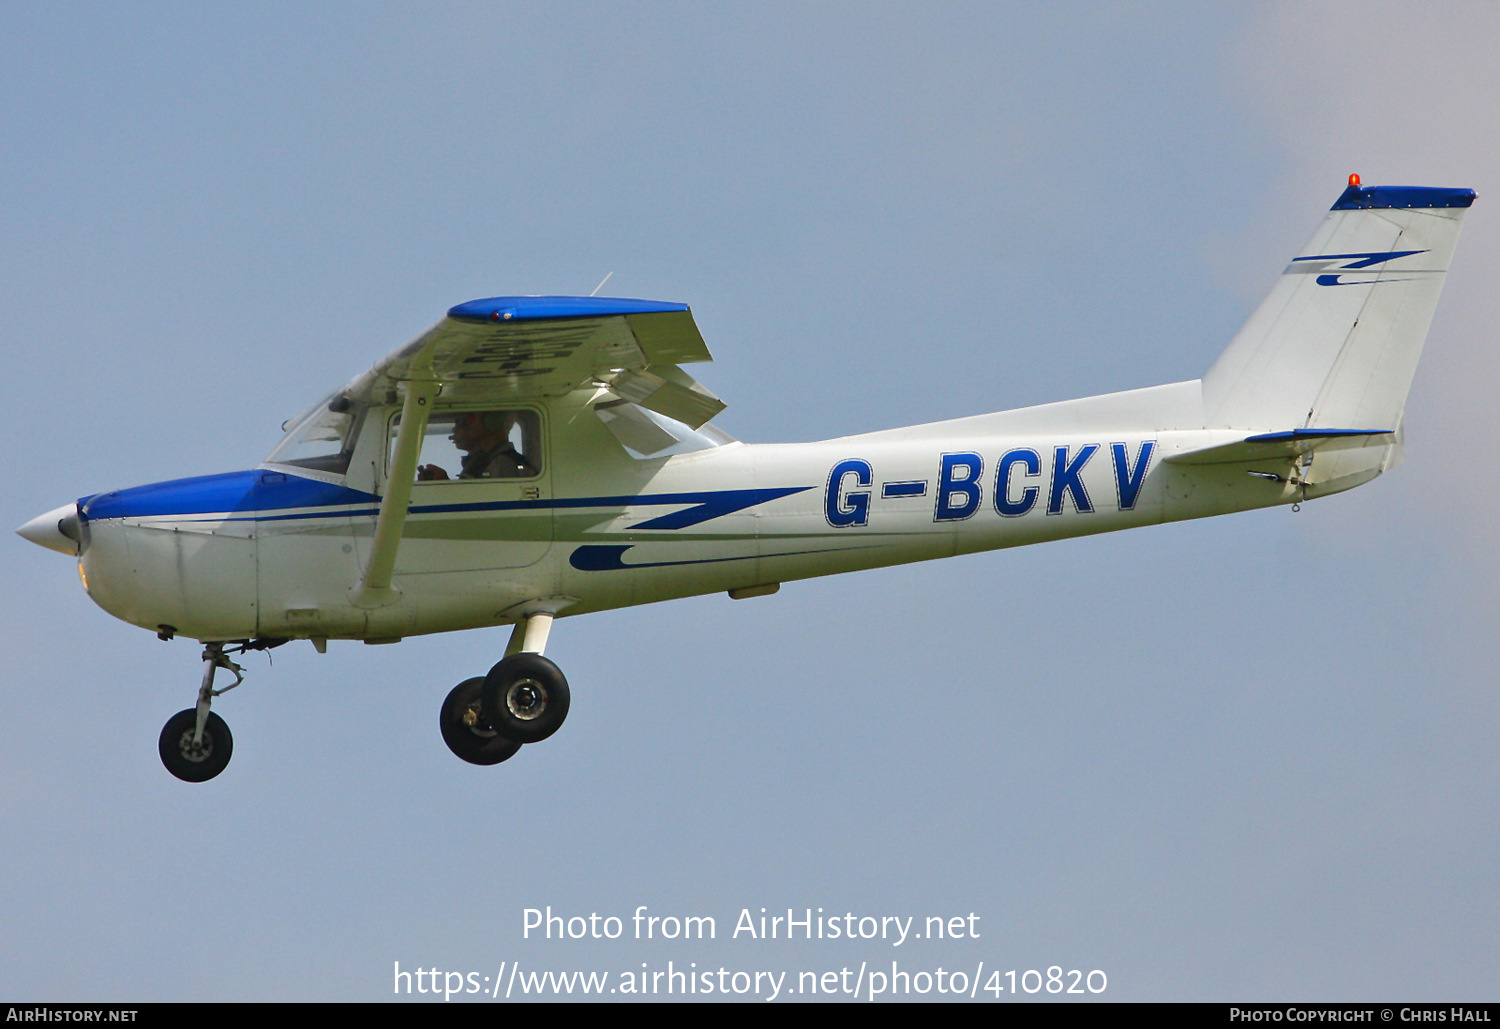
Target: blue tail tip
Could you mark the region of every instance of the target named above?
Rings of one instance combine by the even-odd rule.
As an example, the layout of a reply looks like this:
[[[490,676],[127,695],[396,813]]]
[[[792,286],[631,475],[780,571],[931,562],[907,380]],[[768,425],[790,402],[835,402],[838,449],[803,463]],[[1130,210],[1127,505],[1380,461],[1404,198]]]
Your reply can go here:
[[[1468,208],[1476,198],[1475,190],[1464,188],[1398,186],[1378,186],[1364,187],[1355,182],[1350,184],[1330,210],[1360,210],[1412,208]]]

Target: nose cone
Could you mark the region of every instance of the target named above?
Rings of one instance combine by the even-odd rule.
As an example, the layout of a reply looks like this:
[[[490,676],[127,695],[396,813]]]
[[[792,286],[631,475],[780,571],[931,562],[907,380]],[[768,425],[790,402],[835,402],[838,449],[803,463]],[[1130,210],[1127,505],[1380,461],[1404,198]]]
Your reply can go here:
[[[16,530],[17,534],[28,540],[41,546],[77,557],[81,551],[80,543],[82,535],[76,503],[68,503],[31,520]]]

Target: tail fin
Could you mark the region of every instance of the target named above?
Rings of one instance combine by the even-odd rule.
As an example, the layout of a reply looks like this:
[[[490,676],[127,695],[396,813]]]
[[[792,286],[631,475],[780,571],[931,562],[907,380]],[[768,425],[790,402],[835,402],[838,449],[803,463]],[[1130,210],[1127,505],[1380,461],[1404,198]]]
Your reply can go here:
[[[1273,289],[1208,372],[1202,382],[1206,427],[1267,430],[1334,429],[1388,432],[1398,429],[1412,378],[1445,277],[1463,215],[1475,198],[1473,190],[1413,187],[1360,187],[1353,177],[1308,245],[1293,259]]]

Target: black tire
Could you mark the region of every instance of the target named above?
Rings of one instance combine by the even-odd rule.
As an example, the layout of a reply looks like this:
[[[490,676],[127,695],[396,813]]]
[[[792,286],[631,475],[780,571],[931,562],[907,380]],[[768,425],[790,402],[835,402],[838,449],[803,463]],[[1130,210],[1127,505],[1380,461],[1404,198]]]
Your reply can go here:
[[[159,754],[166,769],[179,779],[189,782],[202,782],[212,779],[225,769],[232,755],[233,740],[226,723],[217,714],[210,712],[207,717],[201,742],[197,747],[193,746],[192,739],[196,725],[196,710],[192,708],[177,713],[166,722],[159,739]]]
[[[566,716],[570,701],[568,684],[560,669],[545,657],[532,653],[519,653],[508,656],[494,666],[486,676],[483,695],[484,710],[492,725],[504,735],[524,743],[534,743],[546,739],[560,728]]]
[[[494,765],[509,759],[520,749],[521,744],[497,732],[483,715],[482,698],[485,681],[484,677],[473,677],[459,684],[449,693],[442,706],[440,714],[440,727],[444,741],[451,751],[464,761],[478,765]]]

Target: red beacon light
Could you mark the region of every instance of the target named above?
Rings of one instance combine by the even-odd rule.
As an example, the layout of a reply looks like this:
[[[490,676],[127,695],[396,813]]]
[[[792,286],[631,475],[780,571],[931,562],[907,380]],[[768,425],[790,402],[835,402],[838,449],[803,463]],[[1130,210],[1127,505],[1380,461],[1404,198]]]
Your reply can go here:
[[[1358,188],[1361,184],[1360,176],[1356,173],[1350,173],[1348,180],[1348,186]]]

